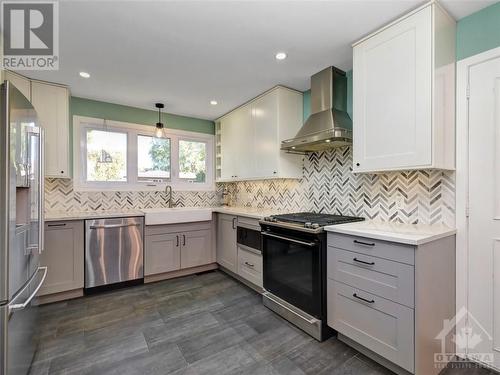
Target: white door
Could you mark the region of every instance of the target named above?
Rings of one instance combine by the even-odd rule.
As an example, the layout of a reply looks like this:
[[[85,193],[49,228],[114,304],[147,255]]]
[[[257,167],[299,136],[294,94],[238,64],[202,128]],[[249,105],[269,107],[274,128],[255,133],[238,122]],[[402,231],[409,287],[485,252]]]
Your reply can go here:
[[[469,265],[468,306],[471,317],[468,324],[472,326],[477,321],[485,332],[477,332],[481,337],[481,341],[469,338],[468,347],[469,355],[480,353],[491,353],[493,357],[493,366],[500,369],[500,57],[471,67],[469,75],[470,92],[469,107]]]
[[[380,32],[354,47],[353,52],[353,121],[353,168],[354,172],[370,172],[430,165],[432,161],[432,40],[431,7],[429,6]]]

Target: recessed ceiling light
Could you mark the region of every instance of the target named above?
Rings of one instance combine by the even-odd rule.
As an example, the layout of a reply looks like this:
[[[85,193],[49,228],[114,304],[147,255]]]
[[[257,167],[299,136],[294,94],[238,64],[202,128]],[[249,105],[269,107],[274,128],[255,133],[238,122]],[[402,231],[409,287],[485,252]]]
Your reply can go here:
[[[275,58],[278,60],[283,60],[287,58],[287,54],[284,52],[278,52],[277,54],[276,52]]]
[[[214,106],[218,104],[219,103],[215,100],[211,100],[210,103],[210,104]]]
[[[83,71],[78,74],[83,78],[89,78],[90,76],[90,74],[86,72],[83,72]]]

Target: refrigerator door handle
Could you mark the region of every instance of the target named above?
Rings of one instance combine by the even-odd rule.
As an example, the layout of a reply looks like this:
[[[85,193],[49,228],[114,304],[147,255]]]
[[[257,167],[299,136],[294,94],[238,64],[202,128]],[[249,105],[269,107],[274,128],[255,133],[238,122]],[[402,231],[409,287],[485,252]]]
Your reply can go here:
[[[39,272],[43,272],[42,278],[40,282],[33,291],[30,295],[24,302],[20,303],[12,303],[16,301],[15,300],[8,304],[9,313],[21,310],[27,307],[36,295],[42,286],[44,282],[47,275],[47,266],[38,267],[38,269],[22,289],[19,293],[20,294],[27,290],[27,289],[38,274]]]
[[[39,253],[41,254],[45,249],[44,245],[45,233],[44,234],[45,224],[44,216],[45,208],[44,194],[45,186],[45,173],[44,171],[45,167],[44,136],[44,132],[43,128],[39,128],[39,186],[39,234]]]

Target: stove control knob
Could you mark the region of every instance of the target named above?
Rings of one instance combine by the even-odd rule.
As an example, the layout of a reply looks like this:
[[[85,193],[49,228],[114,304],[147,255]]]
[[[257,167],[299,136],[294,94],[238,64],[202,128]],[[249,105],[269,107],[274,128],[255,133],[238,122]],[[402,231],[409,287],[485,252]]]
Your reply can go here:
[[[304,225],[305,228],[311,228],[312,227],[312,223],[310,222],[306,222]]]
[[[318,229],[320,227],[318,223],[313,223],[311,227],[313,229]]]

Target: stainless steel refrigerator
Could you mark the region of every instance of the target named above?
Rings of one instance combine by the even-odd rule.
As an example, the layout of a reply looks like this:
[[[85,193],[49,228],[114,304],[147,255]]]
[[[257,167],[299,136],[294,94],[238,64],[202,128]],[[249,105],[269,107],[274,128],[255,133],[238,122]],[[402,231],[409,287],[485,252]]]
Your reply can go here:
[[[43,175],[43,131],[38,121],[36,112],[29,101],[10,82],[6,81],[1,85],[0,102],[0,341],[0,375],[27,374],[30,368],[37,345],[38,311],[36,304],[36,295],[43,283],[47,274],[47,268],[39,266],[39,257],[43,249],[44,238],[43,201],[44,184]]]

